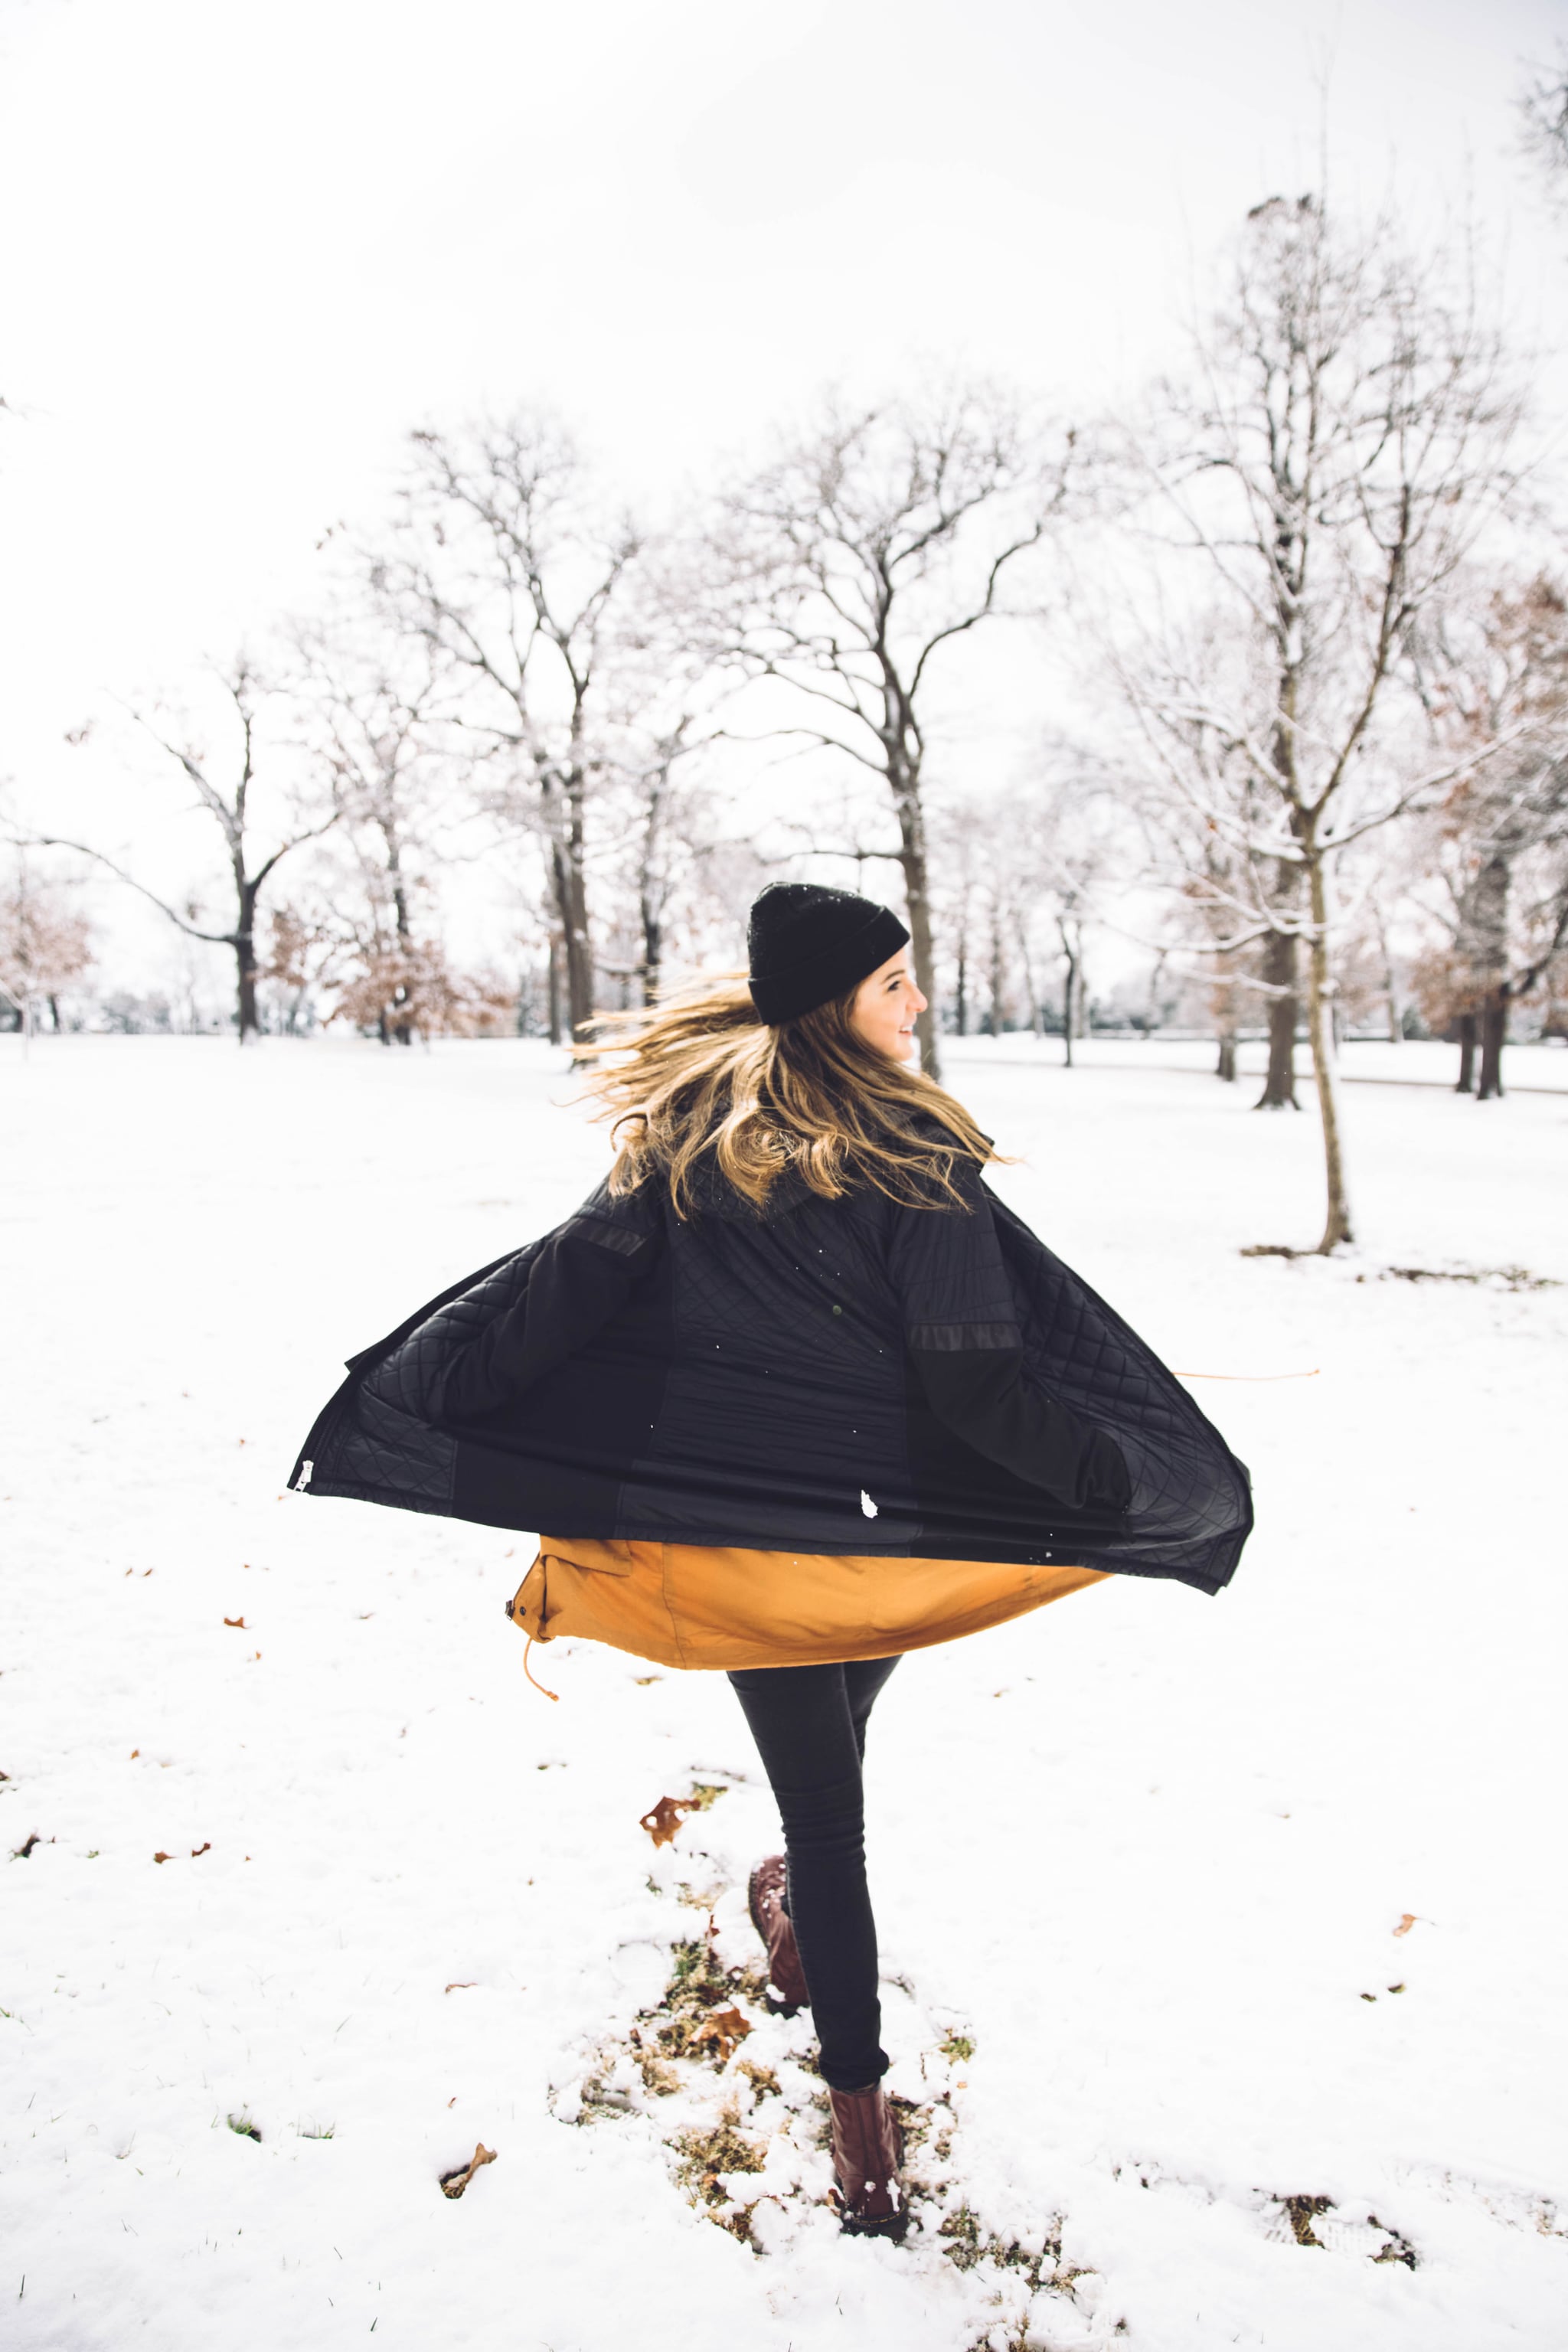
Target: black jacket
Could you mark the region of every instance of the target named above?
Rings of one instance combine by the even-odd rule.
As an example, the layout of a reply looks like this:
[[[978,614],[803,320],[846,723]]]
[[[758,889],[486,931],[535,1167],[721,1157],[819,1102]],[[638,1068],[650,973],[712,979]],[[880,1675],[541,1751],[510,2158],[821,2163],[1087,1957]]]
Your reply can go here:
[[[963,1208],[899,1206],[869,1189],[827,1202],[796,1184],[781,1185],[764,1218],[715,1178],[700,1213],[682,1223],[657,1184],[616,1201],[603,1187],[556,1230],[459,1283],[349,1364],[350,1377],[316,1421],[290,1480],[299,1488],[548,1534],[802,1551],[1054,1562],[1178,1579],[1212,1593],[1230,1579],[1253,1520],[1247,1472],[1160,1360],[972,1171]]]

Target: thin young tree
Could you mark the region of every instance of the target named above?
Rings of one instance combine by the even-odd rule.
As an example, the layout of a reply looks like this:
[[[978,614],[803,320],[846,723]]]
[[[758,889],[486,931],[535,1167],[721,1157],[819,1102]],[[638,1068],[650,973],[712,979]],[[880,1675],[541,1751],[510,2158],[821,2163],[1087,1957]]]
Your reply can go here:
[[[879,779],[891,806],[916,965],[934,1003],[936,971],[926,772],[933,697],[950,648],[979,626],[1005,614],[1004,587],[1062,509],[1075,472],[1076,439],[1064,432],[1048,452],[994,389],[973,385],[857,408],[829,400],[816,423],[789,437],[768,466],[724,492],[714,535],[708,607],[714,653],[754,679],[777,681],[789,694],[761,724],[769,736],[794,737],[851,760]],[[938,1074],[936,1013],[928,1009],[918,1024],[923,1067]]]
[[[547,417],[524,411],[456,431],[420,430],[412,436],[410,465],[388,541],[366,561],[371,589],[404,629],[427,645],[448,692],[450,723],[477,754],[486,806],[508,822],[531,830],[542,840],[564,959],[569,1022],[574,1037],[594,1014],[594,955],[588,901],[590,801],[609,761],[605,709],[621,611],[644,541],[633,521],[605,507],[570,437]]]
[[[215,929],[170,903],[107,854],[90,844],[52,835],[35,835],[39,845],[68,848],[86,856],[151,902],[187,937],[229,948],[236,961],[236,1024],[241,1046],[258,1034],[258,929],[264,893],[283,861],[306,844],[319,840],[338,823],[341,812],[335,804],[322,807],[319,776],[302,775],[296,750],[263,729],[263,715],[281,699],[277,689],[243,651],[216,675],[226,712],[228,743],[214,748],[204,730],[172,729],[137,710],[131,716],[195,792],[194,807],[212,819],[220,832],[233,906],[233,921]],[[263,832],[266,852],[258,855],[256,793],[266,773],[276,767],[284,779],[268,800],[282,815]]]
[[[1329,1252],[1353,1235],[1331,1016],[1333,869],[1340,852],[1367,833],[1429,803],[1457,772],[1425,728],[1411,682],[1413,639],[1518,487],[1514,449],[1523,412],[1498,333],[1480,322],[1470,289],[1438,263],[1410,259],[1394,224],[1342,231],[1317,196],[1264,203],[1250,215],[1227,296],[1197,338],[1188,379],[1162,386],[1152,436],[1129,436],[1129,461],[1148,484],[1147,522],[1165,572],[1180,580],[1176,604],[1155,612],[1121,666],[1122,680],[1169,782],[1240,856],[1251,901],[1217,947],[1265,946],[1265,979],[1283,989],[1268,943],[1293,937],[1305,944],[1308,1022],[1324,1155],[1326,1209],[1319,1251]],[[1188,625],[1193,604],[1207,605],[1207,635]],[[1192,658],[1205,641],[1215,658]]]

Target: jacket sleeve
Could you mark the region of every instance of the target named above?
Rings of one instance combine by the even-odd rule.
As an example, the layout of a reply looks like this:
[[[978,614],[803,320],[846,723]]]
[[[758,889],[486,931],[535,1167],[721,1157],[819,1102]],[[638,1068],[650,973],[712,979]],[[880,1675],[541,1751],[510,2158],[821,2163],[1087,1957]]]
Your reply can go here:
[[[445,1424],[474,1420],[506,1405],[588,1343],[626,1302],[635,1287],[649,1273],[662,1248],[662,1225],[638,1195],[629,1203],[612,1202],[602,1188],[575,1214],[545,1238],[530,1269],[522,1298],[479,1328],[442,1368],[428,1400],[432,1418]]]
[[[1114,1440],[1042,1391],[1028,1374],[1016,1306],[985,1189],[973,1167],[954,1172],[964,1206],[899,1207],[894,1212],[889,1265],[902,1310],[907,1348],[931,1409],[942,1423],[975,1451],[1068,1507],[1126,1509],[1131,1489],[1127,1466]]]

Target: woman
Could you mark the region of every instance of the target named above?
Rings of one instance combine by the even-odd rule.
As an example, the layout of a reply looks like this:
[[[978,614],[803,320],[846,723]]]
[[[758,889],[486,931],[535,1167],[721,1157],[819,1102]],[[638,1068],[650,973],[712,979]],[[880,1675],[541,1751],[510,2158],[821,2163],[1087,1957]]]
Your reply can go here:
[[[872,1704],[903,1653],[1018,1615],[1118,1571],[1177,1578],[1212,1593],[1228,1580],[1252,1522],[1247,1475],[1171,1373],[984,1186],[992,1146],[957,1101],[912,1067],[921,995],[897,916],[855,894],[778,884],[752,908],[749,976],[706,986],[616,1024],[593,1087],[612,1120],[616,1156],[607,1181],[556,1231],[459,1284],[361,1357],[313,1429],[291,1482],[303,1489],[551,1533],[508,1612],[533,1640],[585,1635],[676,1667],[728,1669],[778,1801],[787,1849],[752,1874],[751,1905],[782,2005],[811,2004],[830,2100],[838,2203],[847,2230],[897,2234],[905,2225],[897,2129],[882,2084],[876,1940],[864,1870],[861,1762]]]

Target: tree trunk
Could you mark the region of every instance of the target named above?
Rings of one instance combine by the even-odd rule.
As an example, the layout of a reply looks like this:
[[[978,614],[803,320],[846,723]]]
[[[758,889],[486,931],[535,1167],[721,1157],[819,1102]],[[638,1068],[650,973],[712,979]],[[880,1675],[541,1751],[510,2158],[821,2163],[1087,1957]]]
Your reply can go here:
[[[1327,923],[1327,880],[1321,856],[1309,850],[1310,900],[1312,926],[1309,960],[1308,1006],[1309,1028],[1324,1152],[1326,1195],[1325,1226],[1318,1252],[1326,1255],[1354,1238],[1343,1162],[1338,1071],[1333,1042]]]
[[[1502,1077],[1502,1053],[1506,1039],[1509,1012],[1509,1001],[1506,984],[1489,990],[1481,1010],[1479,1080],[1477,1097],[1480,1101],[1502,1097],[1504,1091]]]
[[[1265,938],[1262,961],[1264,981],[1279,992],[1268,998],[1268,1057],[1265,1087],[1255,1108],[1300,1108],[1295,1090],[1294,1047],[1299,1015],[1297,939],[1295,933],[1271,932]]]
[[[406,954],[411,945],[411,925],[407,895],[402,873],[399,845],[394,829],[384,825],[383,830],[388,855],[388,868],[392,885],[396,935],[399,945]],[[391,1034],[401,1046],[412,1047],[413,1029],[407,1023],[399,1023],[395,1019],[391,1026]],[[399,987],[398,997],[406,998],[406,989]]]
[[[662,917],[650,887],[645,886],[640,898],[640,915],[643,940],[641,976],[643,1003],[651,1004],[657,996],[662,961]]]
[[[1064,955],[1066,960],[1062,1012],[1064,1045],[1064,1067],[1073,1067],[1073,1044],[1076,996],[1077,961],[1072,950],[1066,943],[1064,935]]]
[[[928,993],[928,1003],[916,1024],[921,1072],[940,1084],[941,1073],[935,1007],[936,975],[929,887],[926,839],[918,774],[909,772],[900,781],[891,776],[900,837],[900,863],[902,870],[917,982]]]
[[[639,916],[643,940],[641,981],[643,1005],[649,1005],[656,1000],[662,965],[663,898],[659,885],[661,830],[668,791],[668,763],[647,785],[638,880]]]
[[[1511,883],[1511,857],[1501,845],[1487,860],[1475,879],[1468,909],[1472,968],[1481,985],[1479,1013],[1480,1065],[1478,1100],[1492,1099],[1501,1095],[1501,1055],[1508,1018],[1507,995],[1508,932]]]
[[[961,932],[957,945],[957,976],[956,1017],[957,1034],[961,1038],[968,1035],[967,963],[967,935],[965,930]]]
[[[993,921],[989,973],[990,1008],[987,1024],[988,1034],[994,1038],[1002,1035],[1005,1023],[1005,970],[1003,944],[1000,921]]]
[[[1223,1081],[1233,1083],[1237,1080],[1237,1038],[1235,1029],[1230,1027],[1220,1030],[1217,1035],[1217,1055],[1215,1074]]]
[[[592,1018],[594,992],[592,963],[588,942],[584,882],[580,862],[574,864],[568,847],[552,846],[552,880],[560,922],[560,959],[563,971],[567,1042],[575,1043]]]
[[[1043,1012],[1030,955],[1026,929],[1019,926],[1018,947],[1029,1013],[1030,1032],[1037,1041],[1043,1035]]]
[[[540,777],[541,798],[550,842],[551,889],[558,919],[568,1035],[563,1041],[575,1045],[584,1034],[594,1014],[595,982],[587,912],[584,859],[584,784],[580,772],[570,772],[563,782],[551,773]]]
[[[1474,1010],[1467,1010],[1458,1015],[1458,1022],[1460,1054],[1459,1071],[1455,1090],[1462,1094],[1474,1092],[1476,1051],[1478,1039],[1478,1018]]]
[[[548,1029],[550,1044],[558,1047],[563,1041],[562,972],[562,954],[559,936],[553,933],[551,937],[548,967]]]
[[[239,886],[239,918],[233,941],[237,961],[237,1005],[239,1045],[258,1034],[257,998],[257,961],[254,939],[255,910],[257,891],[255,884],[246,883]]]

